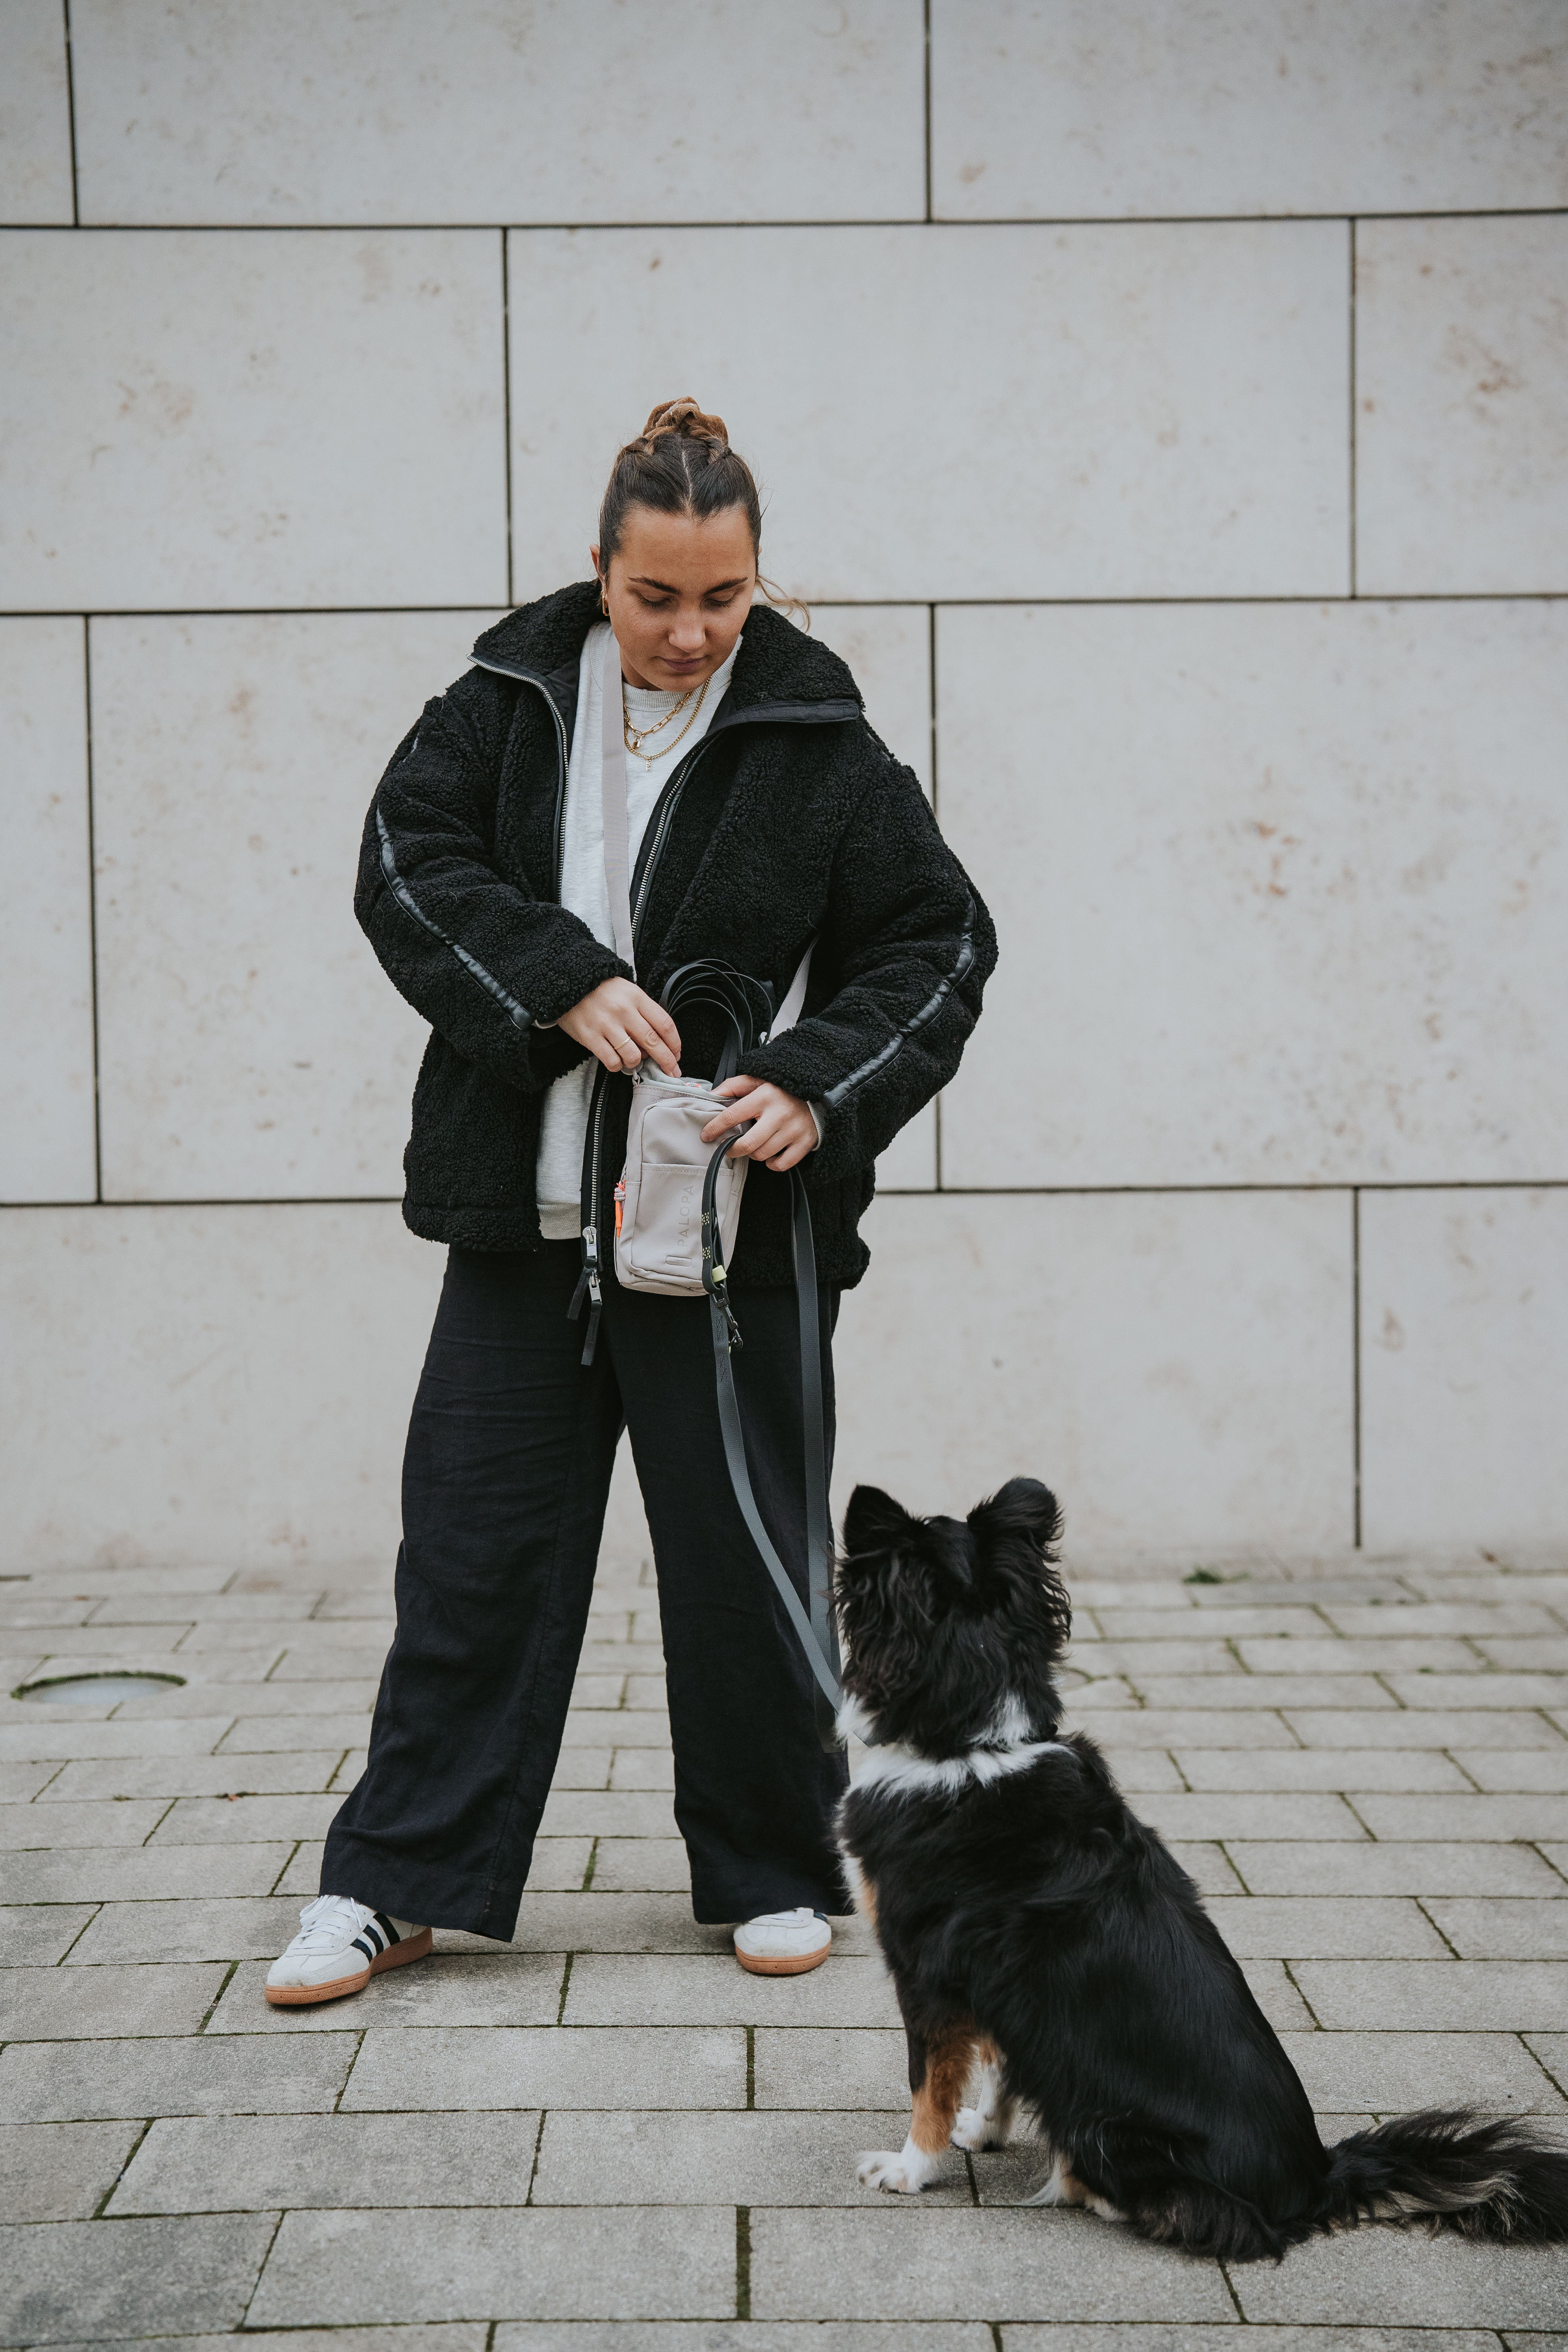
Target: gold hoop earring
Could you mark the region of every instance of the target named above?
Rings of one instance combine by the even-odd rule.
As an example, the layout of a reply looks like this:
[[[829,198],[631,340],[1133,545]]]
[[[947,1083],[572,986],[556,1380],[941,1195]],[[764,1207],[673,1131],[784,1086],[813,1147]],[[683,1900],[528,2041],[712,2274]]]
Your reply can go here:
[[[609,614],[609,609],[606,592],[601,586],[601,610],[603,614],[607,617]]]

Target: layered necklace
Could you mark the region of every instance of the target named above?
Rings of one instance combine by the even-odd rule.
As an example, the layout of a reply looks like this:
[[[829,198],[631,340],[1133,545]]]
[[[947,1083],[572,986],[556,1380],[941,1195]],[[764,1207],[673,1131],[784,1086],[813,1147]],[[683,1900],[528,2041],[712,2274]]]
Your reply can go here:
[[[693,724],[702,706],[709,680],[705,678],[700,687],[686,691],[665,716],[648,726],[638,728],[632,721],[626,707],[624,678],[622,684],[624,740],[627,751],[644,759],[646,766],[650,771],[656,758],[674,750]],[[679,733],[665,744],[657,745],[650,754],[644,746],[674,722],[689,703],[693,706]]]

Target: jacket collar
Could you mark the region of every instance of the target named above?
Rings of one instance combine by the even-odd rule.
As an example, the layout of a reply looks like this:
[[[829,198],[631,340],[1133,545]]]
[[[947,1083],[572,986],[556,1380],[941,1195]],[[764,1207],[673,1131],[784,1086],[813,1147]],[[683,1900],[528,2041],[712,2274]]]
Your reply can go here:
[[[749,614],[729,689],[709,731],[741,722],[837,723],[859,717],[863,705],[851,672],[838,656],[765,605],[756,605]],[[472,658],[481,666],[529,680],[548,694],[570,735],[574,719],[578,670],[584,641],[601,616],[597,581],[579,583],[509,614],[475,641]]]

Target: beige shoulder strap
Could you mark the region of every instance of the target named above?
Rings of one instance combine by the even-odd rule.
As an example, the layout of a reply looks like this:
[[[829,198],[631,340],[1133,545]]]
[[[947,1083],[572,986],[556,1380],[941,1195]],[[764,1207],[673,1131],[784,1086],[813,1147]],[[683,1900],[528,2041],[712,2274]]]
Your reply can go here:
[[[613,626],[607,627],[600,673],[602,713],[601,784],[605,867],[616,953],[636,971],[629,891],[628,821],[621,662],[618,644]]]

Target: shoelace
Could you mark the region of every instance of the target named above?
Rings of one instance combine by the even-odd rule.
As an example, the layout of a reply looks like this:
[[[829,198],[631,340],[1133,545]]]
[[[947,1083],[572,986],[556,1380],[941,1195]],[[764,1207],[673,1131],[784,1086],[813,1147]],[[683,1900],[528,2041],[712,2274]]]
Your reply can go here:
[[[340,1930],[346,1917],[353,1921],[353,1932],[358,1932],[374,1915],[369,1908],[350,1898],[322,1895],[313,1899],[300,1913],[300,1933],[298,1940],[306,1945],[323,1946],[335,1938],[335,1931]]]
[[[752,1927],[773,1926],[789,1927],[802,1926],[816,1918],[816,1915],[807,1906],[793,1909],[757,1916],[745,1924]]]

